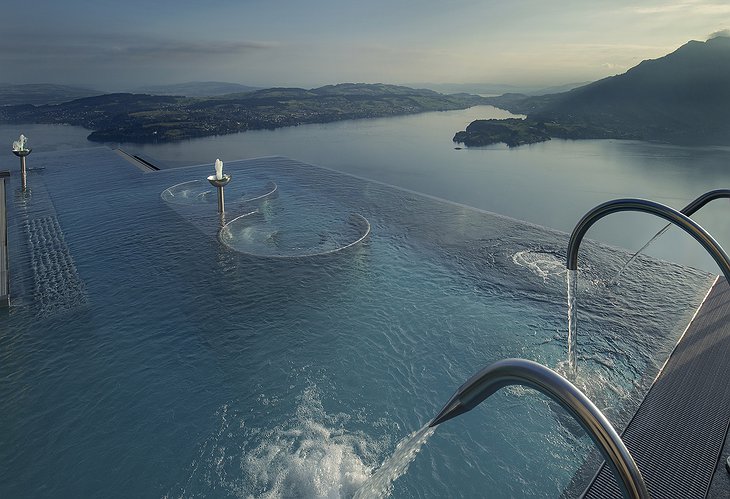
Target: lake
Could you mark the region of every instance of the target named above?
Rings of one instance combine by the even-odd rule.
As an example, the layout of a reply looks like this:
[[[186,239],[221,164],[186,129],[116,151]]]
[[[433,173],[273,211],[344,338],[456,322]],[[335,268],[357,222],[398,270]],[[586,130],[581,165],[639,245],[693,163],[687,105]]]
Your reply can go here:
[[[348,173],[564,231],[570,231],[583,214],[600,202],[625,197],[649,198],[679,209],[704,191],[730,186],[730,147],[687,147],[619,140],[553,141],[510,149],[501,144],[482,148],[456,149],[451,137],[474,119],[511,117],[511,113],[489,106],[478,106],[466,110],[428,113],[409,116],[310,125],[203,138],[168,144],[107,144],[142,156],[163,167],[212,163],[217,158],[227,161],[264,156],[284,156]],[[665,223],[646,214],[620,213],[602,220],[587,236],[617,246],[638,249]],[[0,133],[10,143],[22,130],[37,151],[98,146],[84,139],[89,131],[77,127],[48,125],[0,125]],[[717,272],[716,266],[695,241],[677,229],[672,229],[647,251],[654,256]],[[724,223],[727,204],[716,200],[693,217],[723,245],[730,245],[730,226]]]

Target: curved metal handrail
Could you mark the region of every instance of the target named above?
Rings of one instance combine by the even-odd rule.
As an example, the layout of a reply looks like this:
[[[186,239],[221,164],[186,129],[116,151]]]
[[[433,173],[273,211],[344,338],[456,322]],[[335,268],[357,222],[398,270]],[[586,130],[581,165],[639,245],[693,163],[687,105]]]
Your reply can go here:
[[[690,203],[681,210],[681,212],[689,217],[710,202],[716,199],[725,198],[730,198],[730,189],[717,189],[706,192]]]
[[[613,213],[625,211],[636,211],[654,214],[680,227],[698,241],[711,255],[722,271],[726,279],[730,282],[730,259],[722,248],[709,233],[685,214],[665,205],[648,200],[640,199],[618,199],[603,203],[589,211],[576,225],[570,237],[567,253],[567,270],[577,270],[577,262],[579,246],[588,229],[601,218]],[[697,209],[710,201],[705,199],[703,203]]]
[[[459,388],[436,417],[431,422],[428,426],[433,427],[472,409],[501,388],[512,385],[523,385],[537,390],[553,399],[568,411],[588,433],[600,449],[606,460],[612,464],[617,472],[623,486],[629,497],[645,499],[650,497],[642,476],[633,458],[621,439],[605,416],[601,412],[582,392],[566,379],[550,369],[535,362],[523,359],[507,359],[495,363],[485,368],[473,376]]]
[[[703,194],[684,207],[680,212],[688,216],[692,215],[707,204],[713,200],[721,198],[730,198],[730,189],[716,189]],[[661,229],[645,244],[632,255],[612,279],[609,284],[614,284],[629,265],[642,253],[659,237],[665,233],[673,224],[669,223]]]

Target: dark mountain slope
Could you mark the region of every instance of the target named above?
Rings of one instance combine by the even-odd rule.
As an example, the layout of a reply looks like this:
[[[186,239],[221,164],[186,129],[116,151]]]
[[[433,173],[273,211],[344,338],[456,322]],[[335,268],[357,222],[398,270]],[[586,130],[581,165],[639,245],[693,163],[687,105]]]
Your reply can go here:
[[[528,119],[536,123],[552,123],[560,126],[554,136],[566,136],[570,138],[602,138],[606,137],[661,141],[690,144],[730,144],[730,120],[727,115],[730,110],[730,37],[717,37],[704,42],[691,41],[666,56],[653,60],[646,60],[623,74],[603,79],[565,93],[533,97],[508,94],[490,100],[494,105],[528,115]]]

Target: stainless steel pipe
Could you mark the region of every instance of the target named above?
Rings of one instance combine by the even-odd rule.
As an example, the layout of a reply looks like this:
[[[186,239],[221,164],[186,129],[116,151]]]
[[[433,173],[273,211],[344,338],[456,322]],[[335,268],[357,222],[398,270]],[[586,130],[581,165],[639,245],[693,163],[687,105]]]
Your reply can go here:
[[[512,385],[523,385],[539,391],[548,396],[567,410],[581,425],[597,445],[608,462],[612,464],[628,496],[633,499],[646,499],[650,497],[642,476],[633,458],[621,439],[610,423],[597,407],[575,386],[557,373],[538,363],[523,359],[507,359],[495,363],[478,372],[460,387],[429,425],[433,427],[472,409],[501,388]]]

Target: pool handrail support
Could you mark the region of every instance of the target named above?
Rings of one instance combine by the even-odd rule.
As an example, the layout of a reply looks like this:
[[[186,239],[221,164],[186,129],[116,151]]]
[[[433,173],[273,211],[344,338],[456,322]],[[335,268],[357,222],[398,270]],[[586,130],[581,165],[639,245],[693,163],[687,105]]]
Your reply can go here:
[[[714,199],[725,198],[730,199],[730,189],[717,189],[706,192],[684,207],[680,212],[688,216],[692,216],[696,212]],[[673,225],[669,223],[658,232],[643,246],[634,253],[611,281],[611,283],[615,283],[618,278],[622,273],[655,239],[661,235]]]
[[[730,282],[730,259],[723,249],[708,232],[687,215],[668,206],[650,200],[629,198],[612,200],[601,204],[586,213],[575,227],[570,237],[567,252],[567,270],[577,270],[578,251],[583,238],[590,227],[600,219],[610,214],[625,211],[635,211],[653,214],[678,226],[697,240],[711,255],[722,271],[726,279]],[[711,191],[688,206],[693,207],[697,203],[695,211],[714,198],[708,195],[715,191]]]
[[[690,217],[700,209],[713,200],[723,198],[730,198],[730,189],[716,189],[707,192],[698,197],[682,209],[680,212]]]
[[[497,362],[481,370],[464,383],[455,393],[429,425],[433,427],[472,409],[501,388],[512,385],[522,385],[532,388],[545,394],[565,408],[581,425],[600,449],[607,462],[612,464],[628,496],[633,499],[646,499],[650,497],[642,476],[633,458],[618,434],[604,415],[581,391],[561,375],[538,363],[523,359],[506,359]]]

